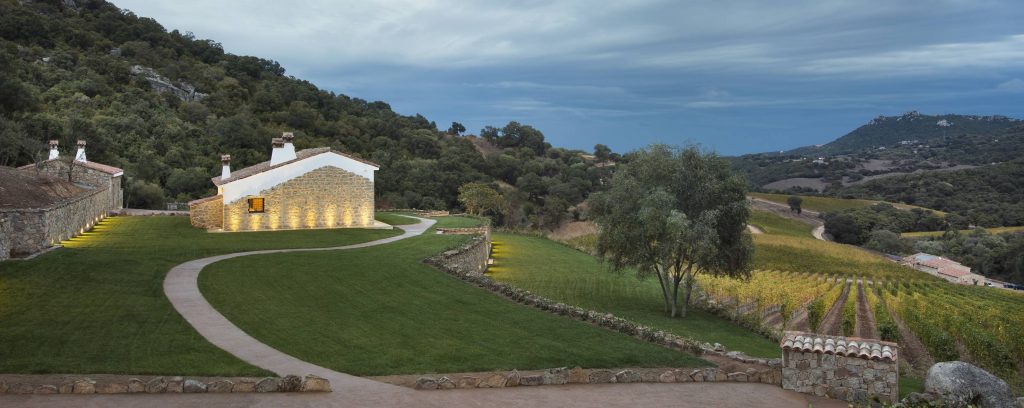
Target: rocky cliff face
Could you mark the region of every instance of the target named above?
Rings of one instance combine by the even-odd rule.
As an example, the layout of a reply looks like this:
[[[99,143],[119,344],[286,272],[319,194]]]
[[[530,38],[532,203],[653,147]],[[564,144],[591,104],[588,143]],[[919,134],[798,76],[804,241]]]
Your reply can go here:
[[[197,92],[193,85],[183,82],[173,82],[169,79],[158,74],[154,69],[139,65],[133,65],[129,71],[134,75],[138,75],[145,78],[156,92],[167,92],[171,93],[180,99],[187,102],[194,102],[205,98],[208,94]]]

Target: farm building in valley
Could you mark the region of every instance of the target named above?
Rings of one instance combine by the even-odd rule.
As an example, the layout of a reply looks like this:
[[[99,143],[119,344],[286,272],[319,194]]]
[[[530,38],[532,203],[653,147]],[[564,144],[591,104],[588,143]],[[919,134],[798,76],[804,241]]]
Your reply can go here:
[[[57,141],[51,141],[48,160],[18,168],[0,167],[0,260],[34,254],[84,232],[110,213],[121,209],[123,193],[121,183],[123,169],[88,161],[85,152],[85,141],[78,141],[76,155],[67,157],[60,157]]]
[[[325,147],[295,151],[292,133],[284,133],[282,137],[274,139],[271,160],[235,171],[230,168],[230,155],[222,156],[222,176],[211,179],[217,187],[217,195],[189,202],[191,222],[194,226],[221,231],[244,231],[325,228],[368,228],[385,226],[374,220],[374,172],[380,168],[375,164]]]
[[[971,272],[971,268],[949,259],[934,255],[923,253],[917,253],[903,259],[903,263],[913,268],[947,280],[954,283],[973,285],[985,285],[986,279],[982,276]]]

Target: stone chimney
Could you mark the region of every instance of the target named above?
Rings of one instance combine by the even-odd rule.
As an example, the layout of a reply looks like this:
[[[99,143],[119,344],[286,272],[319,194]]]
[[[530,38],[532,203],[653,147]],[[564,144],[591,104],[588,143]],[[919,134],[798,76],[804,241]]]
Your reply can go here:
[[[81,162],[87,162],[85,150],[86,142],[85,140],[77,140],[77,152],[74,160]]]
[[[221,155],[222,167],[222,171],[221,180],[225,180],[230,178],[231,174],[230,167],[231,155]]]
[[[293,160],[297,157],[295,151],[292,141],[294,137],[291,132],[284,132],[281,138],[273,138],[272,143],[273,147],[270,164],[272,166],[289,161]]]
[[[49,146],[49,153],[48,160],[50,160],[57,159],[59,156],[59,152],[58,147],[59,143],[58,140],[51,140],[48,142]]]

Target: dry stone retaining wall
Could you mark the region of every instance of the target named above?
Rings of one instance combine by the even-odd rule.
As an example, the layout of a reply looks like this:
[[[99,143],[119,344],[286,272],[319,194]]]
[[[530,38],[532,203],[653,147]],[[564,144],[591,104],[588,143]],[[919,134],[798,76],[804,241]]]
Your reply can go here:
[[[280,184],[255,196],[264,198],[265,213],[249,213],[247,199],[243,198],[231,203],[224,203],[223,228],[228,231],[327,228],[358,228],[374,226],[374,183],[367,178],[330,166],[325,166]]]
[[[109,189],[97,189],[77,199],[46,208],[10,210],[3,212],[9,217],[12,231],[9,251],[10,256],[24,256],[41,251],[62,241],[78,235],[89,228],[109,213]],[[17,231],[16,236],[13,231]]]
[[[616,383],[676,383],[699,382],[752,382],[778,385],[781,381],[781,374],[778,368],[748,369],[744,371],[728,373],[715,367],[695,369],[691,368],[635,369],[585,369],[578,367],[571,369],[564,367],[537,371],[506,371],[483,373],[477,373],[470,375],[446,375],[424,376],[417,379],[413,387],[420,390],[441,390],[461,388],[495,388],[525,386]]]
[[[467,244],[459,248],[442,253],[437,257],[435,262],[439,262],[444,269],[449,269],[461,274],[476,274],[481,275],[487,271],[491,251],[490,230],[489,226],[479,228],[447,229],[438,229],[438,233],[449,234],[480,234]]]
[[[236,393],[267,392],[332,392],[329,380],[313,375],[302,377],[291,375],[283,377],[249,378],[191,377],[174,376],[170,377],[136,377],[113,375],[104,375],[95,379],[83,376],[8,375],[0,377],[0,394],[85,394],[164,393]]]
[[[897,401],[899,392],[898,377],[897,346],[893,343],[798,332],[786,332],[782,342],[783,353],[782,388],[856,403],[867,403],[874,401],[893,403]]]

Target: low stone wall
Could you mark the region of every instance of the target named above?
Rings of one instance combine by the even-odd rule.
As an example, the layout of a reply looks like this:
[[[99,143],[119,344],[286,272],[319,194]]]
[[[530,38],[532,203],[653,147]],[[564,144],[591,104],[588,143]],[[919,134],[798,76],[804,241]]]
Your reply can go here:
[[[109,191],[105,189],[97,189],[75,200],[62,203],[51,207],[43,208],[10,210],[5,212],[10,220],[12,232],[17,232],[17,239],[12,239],[9,251],[11,257],[31,255],[57,244],[61,241],[80,235],[109,213]]]
[[[216,228],[218,229],[223,228],[223,196],[217,195],[218,196],[209,197],[189,202],[189,213],[191,226],[210,229]]]
[[[498,282],[483,274],[476,272],[471,261],[461,262],[460,259],[478,259],[479,255],[466,255],[462,258],[460,253],[481,251],[478,246],[484,238],[480,237],[464,246],[427,259],[426,262],[457,278],[505,297],[515,302],[626,334],[642,340],[668,348],[700,355],[707,354],[725,357],[742,363],[781,367],[782,360],[750,357],[739,351],[729,351],[719,343],[712,344],[676,335],[615,316],[609,313],[603,313],[568,305],[545,298],[509,284]]]
[[[13,234],[13,227],[10,214],[5,213],[0,213],[0,261],[2,261],[10,258],[11,247],[12,245],[11,239]]]
[[[166,393],[209,393],[294,392],[332,392],[329,380],[313,375],[257,378],[189,377],[176,376],[172,377],[154,376],[133,377],[116,375],[101,375],[92,377],[78,376],[25,375],[2,375],[0,379],[0,394],[85,394]]]
[[[799,332],[785,332],[782,342],[784,360],[782,388],[861,404],[875,401],[894,403],[898,400],[899,390],[898,381],[897,344],[856,338],[848,338]]]
[[[427,218],[447,216],[451,214],[446,210],[430,210],[408,209],[379,209],[378,212],[396,212],[407,213],[411,214],[415,216]]]
[[[578,367],[571,369],[563,367],[531,372],[507,371],[455,376],[440,375],[432,376],[424,376],[417,379],[413,387],[420,390],[441,390],[461,388],[495,388],[525,386],[580,384],[633,383],[676,383],[699,382],[752,382],[778,385],[781,381],[780,371],[776,368],[750,369],[740,372],[728,373],[715,367],[695,369],[623,369],[619,370],[601,369],[585,369]]]
[[[447,251],[434,258],[433,262],[443,269],[450,270],[460,274],[472,274],[481,275],[486,272],[490,258],[491,246],[489,228],[474,228],[472,232],[458,232],[462,234],[466,233],[481,234],[474,238],[467,244],[459,248]]]

